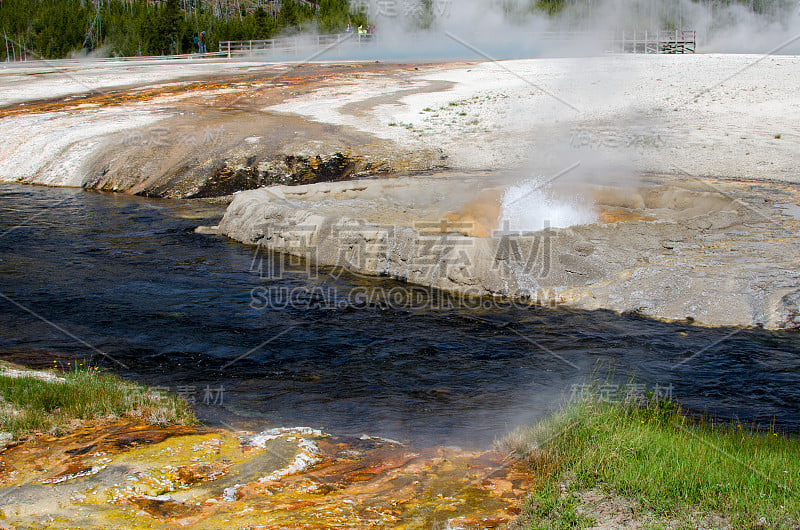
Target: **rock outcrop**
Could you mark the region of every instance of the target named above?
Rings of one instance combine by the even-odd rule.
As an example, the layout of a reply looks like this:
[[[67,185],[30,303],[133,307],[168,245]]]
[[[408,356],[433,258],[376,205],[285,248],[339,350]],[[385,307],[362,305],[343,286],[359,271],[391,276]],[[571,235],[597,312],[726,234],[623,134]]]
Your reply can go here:
[[[707,325],[730,326],[762,326],[775,329],[797,327],[800,269],[797,260],[800,193],[791,186],[653,178],[632,189],[589,187],[600,221],[593,224],[526,232],[504,230],[502,226],[491,226],[489,237],[474,237],[485,229],[463,213],[471,210],[468,199],[499,184],[487,178],[458,175],[371,180],[290,187],[278,186],[237,193],[217,231],[243,243],[306,258],[318,266],[342,268],[360,274],[383,276],[474,297],[501,297],[541,304],[562,304],[582,308],[632,312],[667,320],[690,320]],[[456,181],[462,195],[454,191]]]

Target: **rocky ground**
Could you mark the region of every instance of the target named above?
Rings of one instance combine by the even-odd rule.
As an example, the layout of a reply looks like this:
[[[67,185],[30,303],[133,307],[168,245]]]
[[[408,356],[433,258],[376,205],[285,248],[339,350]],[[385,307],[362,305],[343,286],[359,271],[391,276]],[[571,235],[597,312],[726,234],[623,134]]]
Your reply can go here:
[[[503,191],[502,182],[485,175],[446,175],[321,184],[309,186],[265,188],[237,194],[219,226],[211,229],[243,242],[301,256],[318,263],[373,275],[383,275],[471,296],[523,298],[539,304],[566,304],[584,308],[634,312],[669,320],[688,320],[709,325],[735,325],[794,328],[799,326],[800,274],[797,264],[800,189],[792,185],[651,176],[634,186],[585,186],[579,192],[590,198],[598,215],[596,223],[534,231],[512,230],[501,225],[498,195]]]
[[[130,66],[65,62],[62,68],[20,66],[0,71],[0,85],[15,87],[11,93],[0,91],[6,105],[0,109],[0,130],[8,139],[0,149],[0,180],[59,186],[70,186],[171,198],[224,196],[239,190],[274,184],[293,184],[426,170],[443,166],[443,154],[437,149],[399,149],[391,142],[347,128],[322,124],[263,110],[264,106],[281,102],[287,94],[297,95],[353,75],[396,75],[397,67],[377,64],[284,65],[242,62],[224,63],[188,63],[147,61]],[[24,90],[30,96],[20,102],[19,94]]]
[[[468,451],[453,447],[416,447],[369,435],[341,437],[308,427],[276,427],[258,432],[243,431],[222,421],[222,428],[152,423],[132,415],[91,420],[73,420],[58,432],[25,432],[16,438],[0,430],[0,528],[230,528],[490,528],[505,527],[518,517],[535,478],[526,465],[494,450]],[[38,370],[2,360],[0,378],[32,378],[57,385],[65,381],[53,368]],[[0,417],[3,425],[18,412],[0,397]],[[21,357],[34,366],[52,366],[41,353]]]
[[[71,434],[55,438],[44,434],[22,443],[11,444],[0,453],[0,528],[186,528],[409,528],[487,528],[505,525],[521,512],[521,501],[531,486],[531,478],[519,464],[510,463],[494,452],[468,452],[453,448],[417,449],[379,438],[340,438],[307,428],[278,428],[258,433],[234,432],[203,428],[161,427],[133,421],[110,421],[76,428]]]

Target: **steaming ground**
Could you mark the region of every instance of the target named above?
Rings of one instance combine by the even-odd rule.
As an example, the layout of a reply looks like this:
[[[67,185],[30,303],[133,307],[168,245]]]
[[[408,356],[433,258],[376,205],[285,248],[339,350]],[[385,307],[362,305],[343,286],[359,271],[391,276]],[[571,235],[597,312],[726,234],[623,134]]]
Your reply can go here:
[[[591,179],[602,182],[609,170],[720,176],[728,178],[797,181],[800,158],[800,92],[800,58],[794,56],[714,55],[627,55],[587,58],[545,59],[477,63],[394,79],[370,78],[318,90],[268,109],[297,114],[322,122],[345,125],[412,147],[436,145],[449,155],[448,165],[464,169],[516,168],[532,176],[560,171],[580,161]],[[430,91],[431,85],[448,83],[445,90]]]
[[[652,172],[715,176],[728,178],[797,181],[800,132],[800,60],[799,56],[701,55],[621,55],[587,58],[538,59],[446,65],[441,67],[409,68],[385,72],[359,72],[284,91],[281,96],[252,92],[248,83],[162,94],[145,102],[105,111],[102,104],[3,118],[0,124],[6,142],[1,156],[0,178],[58,185],[83,185],[87,179],[81,165],[107,148],[111,133],[132,134],[146,125],[174,127],[174,119],[190,114],[190,123],[201,129],[206,123],[204,111],[228,105],[219,95],[231,94],[239,108],[296,115],[325,124],[339,125],[390,141],[410,151],[441,148],[449,168],[518,170],[520,179],[556,173],[578,162],[581,168],[568,176],[604,182],[611,173]],[[162,90],[196,81],[260,75],[274,84],[314,65],[277,65],[246,61],[216,61],[63,62],[8,67],[0,71],[0,101],[9,104],[71,94],[94,93],[125,85],[133,94],[149,89]],[[326,145],[310,146],[305,151],[324,154]],[[29,152],[34,149],[36,156],[53,164],[34,163]],[[57,168],[59,158],[70,161],[62,171]]]

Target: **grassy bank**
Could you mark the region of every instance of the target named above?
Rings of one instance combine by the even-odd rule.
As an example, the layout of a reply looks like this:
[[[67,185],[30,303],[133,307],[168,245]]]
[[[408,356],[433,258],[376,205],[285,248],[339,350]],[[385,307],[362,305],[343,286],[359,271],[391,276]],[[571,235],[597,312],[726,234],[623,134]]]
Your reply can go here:
[[[107,418],[138,418],[155,424],[190,424],[195,421],[192,411],[184,401],[177,396],[150,389],[89,367],[81,367],[66,371],[24,371],[14,367],[2,366],[0,370],[0,431],[8,432],[17,437],[33,432],[46,432],[57,433],[74,420],[92,421]]]
[[[552,417],[534,426],[518,430],[499,442],[499,446],[534,468],[542,478],[541,488],[530,497],[521,524],[527,528],[583,528],[603,521],[597,519],[613,517],[655,528],[671,527],[796,528],[800,522],[800,443],[777,432],[758,432],[738,424],[719,425],[690,419],[674,404],[660,399],[639,403],[607,403],[588,398],[568,405]],[[614,504],[620,508],[615,516]]]

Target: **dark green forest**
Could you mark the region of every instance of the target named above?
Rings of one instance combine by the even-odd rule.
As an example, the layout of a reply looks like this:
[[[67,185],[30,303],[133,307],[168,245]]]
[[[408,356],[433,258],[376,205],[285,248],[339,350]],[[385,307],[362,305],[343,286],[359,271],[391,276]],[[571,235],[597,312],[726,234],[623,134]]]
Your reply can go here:
[[[103,55],[118,56],[137,56],[190,53],[194,50],[193,37],[205,30],[207,51],[216,51],[220,40],[264,39],[312,28],[324,33],[342,31],[348,22],[355,25],[366,23],[365,14],[351,12],[348,0],[325,0],[320,2],[318,11],[308,5],[287,0],[283,2],[279,12],[270,14],[261,7],[248,12],[237,4],[230,10],[199,7],[185,0],[166,0],[151,3],[146,0],[100,0],[95,3],[90,0],[0,0],[0,28],[4,39],[0,46],[0,60],[27,58],[50,59],[68,57],[75,52],[101,50]]]

